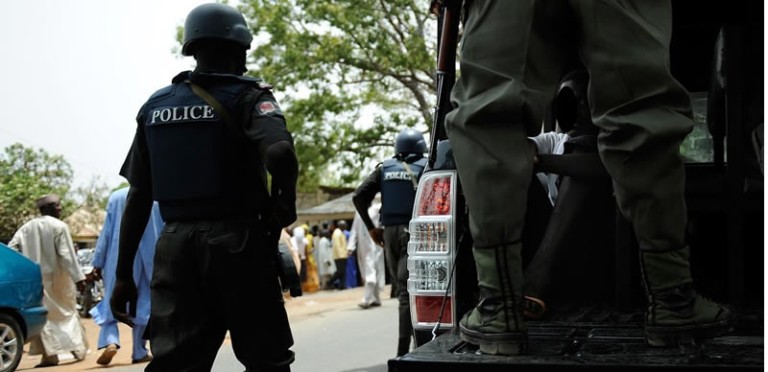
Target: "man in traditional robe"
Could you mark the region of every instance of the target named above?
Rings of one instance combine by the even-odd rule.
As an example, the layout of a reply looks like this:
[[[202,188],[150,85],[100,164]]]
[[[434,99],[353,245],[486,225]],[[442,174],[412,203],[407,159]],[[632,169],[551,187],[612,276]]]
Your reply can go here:
[[[38,199],[35,203],[42,215],[25,223],[13,236],[8,245],[40,265],[44,290],[43,303],[48,310],[47,322],[40,336],[30,340],[30,355],[42,354],[41,362],[35,367],[44,367],[58,365],[58,354],[72,353],[77,361],[84,360],[87,350],[87,343],[84,329],[80,321],[76,301],[76,290],[83,290],[85,277],[77,260],[76,253],[69,229],[66,223],[60,220],[61,212],[60,199],[57,195],[51,194]]]
[[[385,285],[385,271],[384,248],[373,241],[363,220],[357,211],[353,221],[348,244],[348,248],[351,257],[352,252],[357,251],[358,264],[364,283],[364,292],[362,300],[358,305],[362,309],[381,306],[380,292]],[[380,204],[377,203],[368,208],[368,213],[375,226],[379,228],[379,214]]]
[[[92,262],[94,277],[104,279],[104,296],[101,302],[89,311],[96,324],[101,326],[98,341],[98,349],[104,350],[97,360],[99,365],[109,365],[120,346],[118,324],[110,308],[110,302],[115,283],[121,221],[126,202],[129,187],[124,187],[113,192],[109,198],[104,226],[97,242]],[[149,320],[150,308],[150,281],[152,276],[154,255],[156,243],[164,225],[159,211],[158,204],[154,203],[149,221],[140,242],[134,263],[133,276],[138,292],[138,296],[136,316],[132,330],[133,347],[132,352],[132,363],[148,362],[152,359],[148,352],[143,335]]]

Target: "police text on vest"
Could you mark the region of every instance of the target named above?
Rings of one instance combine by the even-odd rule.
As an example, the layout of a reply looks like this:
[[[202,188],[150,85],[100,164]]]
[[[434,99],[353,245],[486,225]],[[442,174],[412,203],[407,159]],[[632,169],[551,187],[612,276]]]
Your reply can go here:
[[[151,120],[150,124],[176,122],[182,121],[210,119],[214,118],[214,112],[212,107],[208,105],[195,105],[191,106],[186,106],[170,107],[153,110],[151,114]]]

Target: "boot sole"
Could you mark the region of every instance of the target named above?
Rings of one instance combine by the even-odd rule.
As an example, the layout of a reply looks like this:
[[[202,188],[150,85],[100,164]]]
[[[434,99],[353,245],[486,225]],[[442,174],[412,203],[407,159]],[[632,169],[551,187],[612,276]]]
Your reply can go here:
[[[704,325],[670,326],[646,326],[645,331],[646,342],[649,346],[656,347],[665,347],[696,344],[705,339],[709,339],[717,337],[732,331],[735,320],[735,316],[715,323]]]
[[[527,337],[526,333],[506,333],[488,334],[470,330],[460,323],[460,336],[463,341],[479,346],[480,353],[491,355],[520,355],[525,353],[527,346]]]

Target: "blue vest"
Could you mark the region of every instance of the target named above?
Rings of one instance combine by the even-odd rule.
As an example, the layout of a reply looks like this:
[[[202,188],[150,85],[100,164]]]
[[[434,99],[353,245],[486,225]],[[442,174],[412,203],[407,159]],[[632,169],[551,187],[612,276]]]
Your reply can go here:
[[[382,200],[381,215],[381,222],[384,226],[407,225],[411,219],[416,190],[412,176],[417,183],[420,176],[427,163],[427,158],[422,158],[408,165],[413,176],[410,175],[401,161],[396,159],[388,159],[383,162],[381,174],[381,196]]]
[[[142,115],[150,162],[154,199],[158,201],[163,219],[168,220],[218,218],[245,218],[252,217],[267,204],[267,195],[264,166],[248,152],[244,135],[235,132],[209,104],[195,94],[184,81],[190,76],[188,72],[176,76],[173,84],[156,92],[143,107]],[[195,74],[198,83],[219,101],[236,122],[240,116],[238,102],[247,89],[257,87],[258,80],[234,75],[216,74]],[[242,131],[242,122],[231,124]]]

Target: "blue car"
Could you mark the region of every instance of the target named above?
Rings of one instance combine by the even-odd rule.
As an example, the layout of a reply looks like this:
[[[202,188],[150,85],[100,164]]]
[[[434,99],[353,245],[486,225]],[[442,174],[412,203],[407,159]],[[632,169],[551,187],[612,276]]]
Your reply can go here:
[[[42,303],[43,289],[41,271],[39,265],[16,251],[3,244],[0,244],[0,372],[10,372],[16,369],[21,359],[24,345],[30,338],[39,334],[45,325],[48,311]]]

